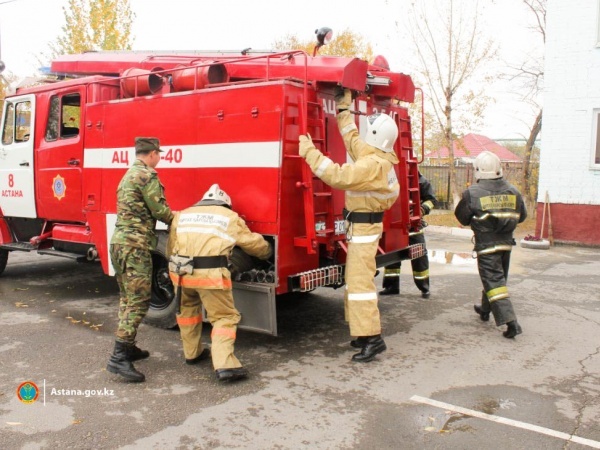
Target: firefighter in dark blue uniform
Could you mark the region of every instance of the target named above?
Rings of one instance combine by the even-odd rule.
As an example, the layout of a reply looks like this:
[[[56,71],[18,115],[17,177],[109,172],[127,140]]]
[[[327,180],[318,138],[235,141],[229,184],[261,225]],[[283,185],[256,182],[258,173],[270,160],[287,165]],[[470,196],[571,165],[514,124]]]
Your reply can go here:
[[[477,254],[478,268],[483,286],[481,305],[474,305],[475,311],[483,321],[489,321],[490,311],[494,317],[497,327],[506,324],[507,328],[503,335],[507,338],[512,338],[521,333],[522,329],[517,320],[506,285],[512,247],[515,243],[513,233],[518,224],[526,220],[527,212],[521,194],[515,187],[503,179],[500,160],[495,154],[486,151],[478,155],[474,163],[476,183],[463,192],[462,197],[455,209],[455,216],[462,225],[470,225],[474,233],[475,250]]]
[[[419,230],[410,234],[409,239],[409,245],[419,244],[423,244],[425,252],[421,257],[411,260],[413,279],[423,298],[429,298],[430,294],[429,273],[429,262],[425,245],[424,224],[422,220]],[[379,293],[381,295],[394,295],[399,294],[400,288],[400,284],[401,262],[389,265],[385,268],[382,289]],[[428,215],[434,208],[437,201],[432,187],[429,181],[419,171],[419,185],[421,208],[421,217]]]

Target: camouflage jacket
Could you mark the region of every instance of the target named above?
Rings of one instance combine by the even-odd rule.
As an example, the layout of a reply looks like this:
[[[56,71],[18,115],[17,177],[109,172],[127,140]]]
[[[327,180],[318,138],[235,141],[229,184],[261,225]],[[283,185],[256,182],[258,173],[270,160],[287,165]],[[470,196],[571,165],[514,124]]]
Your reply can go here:
[[[164,197],[164,189],[155,170],[138,159],[126,173],[119,184],[117,191],[117,218],[115,230],[110,243],[150,249],[155,249],[157,242],[155,231],[156,219],[170,225],[173,218],[173,214]]]

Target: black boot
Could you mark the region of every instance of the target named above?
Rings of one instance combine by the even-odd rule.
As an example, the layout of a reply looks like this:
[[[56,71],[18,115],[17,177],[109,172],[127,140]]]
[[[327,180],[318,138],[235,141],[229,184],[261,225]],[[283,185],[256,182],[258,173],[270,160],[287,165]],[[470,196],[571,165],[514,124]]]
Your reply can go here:
[[[209,359],[207,358],[211,357],[211,353],[210,349],[206,348],[202,350],[202,352],[195,358],[191,359],[187,359],[185,360],[186,364],[191,365],[195,365],[199,363],[204,360]]]
[[[429,278],[425,278],[427,279],[414,279],[414,281],[417,287],[421,292],[421,294],[422,298],[427,299],[430,297],[430,289]]]
[[[215,372],[218,381],[225,382],[235,381],[237,380],[244,379],[248,377],[248,370],[242,367],[238,368],[222,369],[217,369]]]
[[[503,336],[507,338],[513,338],[517,335],[522,333],[522,329],[520,325],[518,324],[517,320],[513,320],[513,321],[507,323],[507,330],[503,332]]]
[[[379,295],[387,296],[388,295],[395,295],[399,294],[399,288],[392,287],[388,286],[389,287],[384,287],[379,293]]]
[[[367,341],[367,337],[361,336],[359,337],[357,337],[357,339],[351,341],[350,344],[353,348],[361,348],[361,349],[366,345]]]
[[[475,305],[474,304],[474,309],[477,314],[479,315],[481,320],[484,321],[489,321],[490,316],[490,312],[484,312],[481,306]]]
[[[132,362],[143,359],[147,358],[150,356],[148,351],[138,348],[134,343],[127,347],[127,360]]]
[[[130,344],[119,341],[115,341],[115,347],[113,353],[110,357],[107,367],[107,371],[120,375],[128,381],[135,382],[143,382],[145,379],[145,375],[137,371],[130,360],[128,360],[129,349],[127,348],[134,344]]]
[[[354,354],[351,361],[360,362],[369,362],[373,360],[377,354],[384,352],[387,348],[385,342],[380,335],[366,337],[366,343],[362,349],[360,353]]]

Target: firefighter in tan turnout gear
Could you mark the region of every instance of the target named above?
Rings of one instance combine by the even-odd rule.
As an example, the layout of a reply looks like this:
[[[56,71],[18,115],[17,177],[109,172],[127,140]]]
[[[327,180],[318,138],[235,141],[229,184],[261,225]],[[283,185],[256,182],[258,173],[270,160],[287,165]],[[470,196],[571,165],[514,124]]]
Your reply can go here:
[[[346,190],[344,216],[347,222],[348,251],[346,265],[345,319],[349,322],[350,335],[358,337],[350,342],[353,347],[360,348],[360,352],[353,355],[352,361],[369,362],[378,354],[386,350],[386,345],[381,335],[381,327],[376,286],[374,280],[376,269],[376,255],[383,228],[383,212],[391,207],[399,195],[399,186],[394,167],[398,160],[393,148],[398,135],[398,129],[393,119],[384,113],[367,116],[368,126],[365,140],[360,139],[353,115],[348,110],[352,102],[351,91],[347,89],[336,97],[338,126],[348,152],[354,163],[338,165],[320,152],[313,144],[310,136],[299,136],[299,153],[306,161],[315,175],[331,187]]]
[[[455,216],[462,225],[470,225],[474,233],[475,250],[477,257],[479,274],[484,288],[480,305],[473,306],[482,321],[489,321],[490,311],[494,316],[497,327],[506,323],[507,327],[503,334],[505,338],[513,338],[523,331],[518,322],[506,287],[512,247],[515,243],[513,233],[519,223],[523,222],[528,215],[521,195],[515,187],[503,179],[500,158],[487,150],[478,155],[474,162],[476,183],[463,192],[462,197],[455,209]]]
[[[171,255],[169,263],[170,276],[176,288],[180,293],[180,312],[177,316],[186,363],[196,364],[212,355],[212,361],[218,381],[231,381],[247,377],[248,373],[234,354],[237,326],[241,317],[234,305],[231,276],[228,266],[228,257],[236,245],[250,255],[267,260],[272,254],[272,247],[260,234],[251,232],[242,218],[231,209],[231,199],[217,184],[213,184],[198,203],[176,214],[171,225],[166,254]],[[201,341],[202,321],[202,306],[206,309],[208,319],[213,326],[211,336],[212,350],[204,349]]]

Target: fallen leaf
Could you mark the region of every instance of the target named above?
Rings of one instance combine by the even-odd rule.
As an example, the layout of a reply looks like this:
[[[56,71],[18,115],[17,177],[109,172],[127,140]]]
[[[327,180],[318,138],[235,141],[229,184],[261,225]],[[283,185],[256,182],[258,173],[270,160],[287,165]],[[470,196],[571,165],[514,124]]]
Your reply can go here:
[[[72,421],[72,424],[78,424],[82,423],[82,420],[80,420],[76,419]]]
[[[437,428],[436,427],[428,426],[430,427],[425,427],[424,430],[427,431],[431,432],[436,431],[437,431]]]
[[[7,425],[11,425],[14,426],[18,425],[22,425],[22,423],[18,422],[6,422]]]

